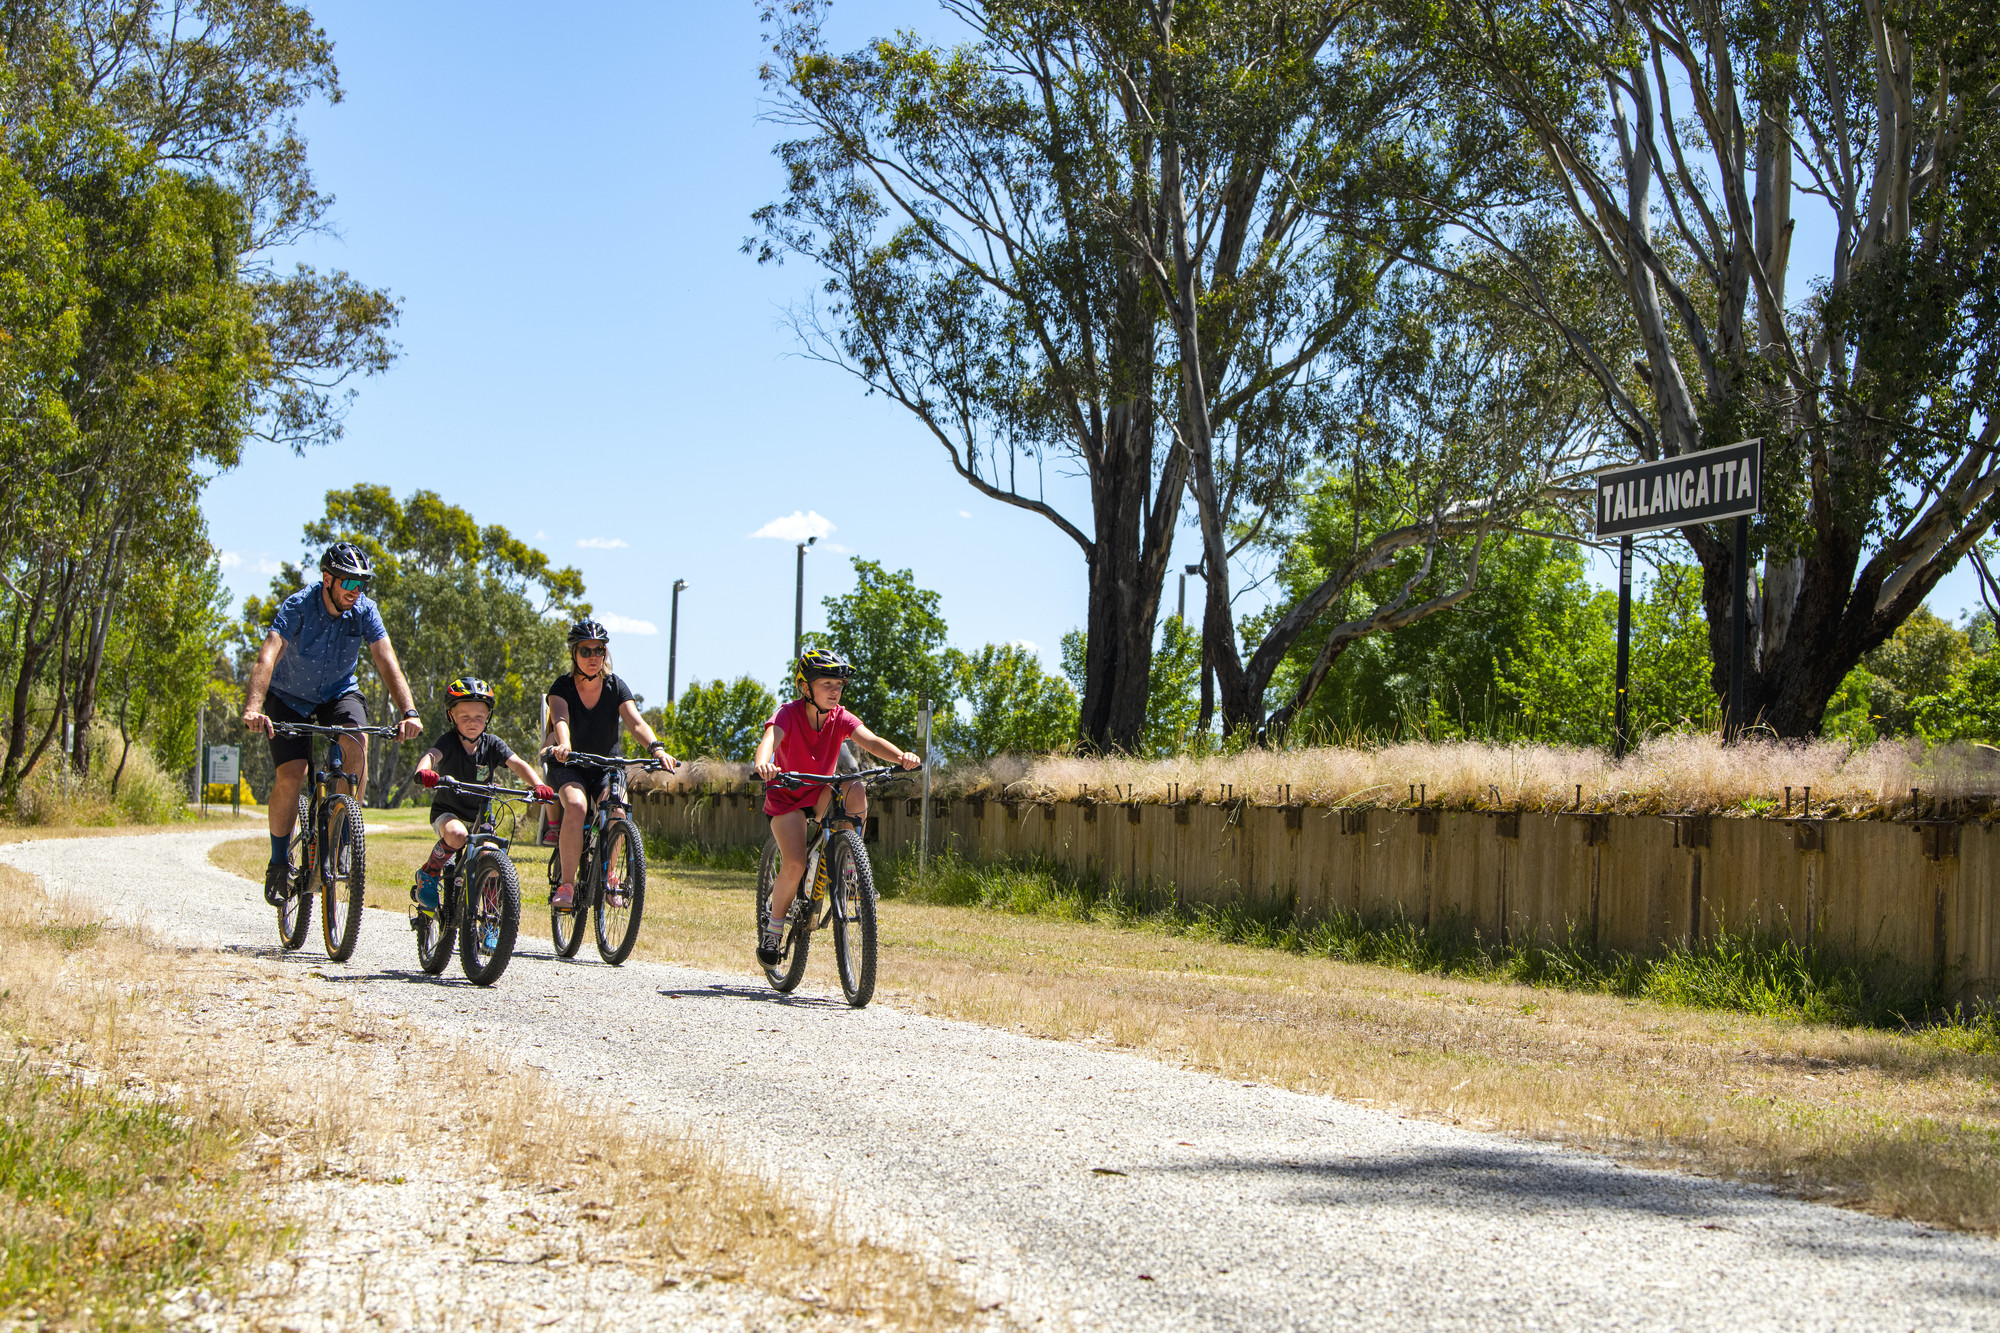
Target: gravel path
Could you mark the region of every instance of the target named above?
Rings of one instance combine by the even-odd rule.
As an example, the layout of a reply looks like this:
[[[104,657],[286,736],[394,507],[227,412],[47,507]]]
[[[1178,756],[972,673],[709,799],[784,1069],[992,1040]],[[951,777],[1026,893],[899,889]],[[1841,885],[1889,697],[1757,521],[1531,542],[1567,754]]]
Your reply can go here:
[[[1625,1167],[1595,1156],[1412,1120],[1335,1101],[1178,1070],[1141,1058],[873,1007],[854,1013],[824,991],[781,999],[751,969],[733,977],[646,962],[611,968],[552,958],[538,918],[504,980],[490,991],[422,976],[402,917],[370,912],[353,962],[334,966],[309,949],[295,965],[324,973],[358,1007],[407,1016],[521,1059],[575,1091],[711,1135],[892,1241],[957,1261],[966,1282],[1024,1326],[1133,1329],[1887,1329],[2000,1328],[2000,1244],[1786,1199],[1753,1188]],[[5,845],[0,860],[195,943],[274,954],[275,926],[258,887],[207,864],[207,849],[232,833],[197,832]],[[806,986],[830,986],[829,963],[816,960]]]

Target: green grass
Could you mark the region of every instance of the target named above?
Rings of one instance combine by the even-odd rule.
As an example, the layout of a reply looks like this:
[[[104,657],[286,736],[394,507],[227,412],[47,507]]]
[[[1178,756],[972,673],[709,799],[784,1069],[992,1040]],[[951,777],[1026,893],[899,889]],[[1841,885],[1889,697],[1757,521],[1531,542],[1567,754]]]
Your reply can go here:
[[[1260,909],[1240,904],[1183,906],[1051,863],[981,864],[948,854],[934,858],[921,880],[909,855],[882,861],[876,875],[884,894],[921,902],[1157,930],[1178,937],[1275,949],[1308,956],[1429,973],[1617,995],[1685,1007],[1852,1026],[1926,1029],[1954,1048],[1972,1053],[2000,1051],[2000,1010],[1949,1008],[1933,981],[1887,963],[1865,965],[1775,934],[1728,933],[1649,956],[1597,948],[1574,936],[1563,943],[1508,945],[1486,937],[1462,915],[1447,914],[1425,926],[1399,913],[1368,915],[1346,911],[1302,921],[1287,909]]]
[[[649,861],[670,863],[709,869],[756,872],[760,869],[761,848],[736,845],[716,845],[647,829],[645,833],[645,851]]]
[[[131,1327],[151,1324],[148,1301],[164,1291],[212,1278],[249,1221],[231,1206],[233,1136],[195,1125],[165,1105],[127,1099],[115,1090],[69,1077],[35,1074],[19,1061],[0,1077],[0,1266],[0,1307],[17,1317],[83,1327]]]

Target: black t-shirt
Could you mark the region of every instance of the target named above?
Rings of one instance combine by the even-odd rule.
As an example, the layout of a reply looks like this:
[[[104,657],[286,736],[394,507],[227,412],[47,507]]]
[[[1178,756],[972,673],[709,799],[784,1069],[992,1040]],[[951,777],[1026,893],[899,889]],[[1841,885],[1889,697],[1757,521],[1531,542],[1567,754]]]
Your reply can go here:
[[[597,706],[593,709],[583,709],[573,675],[566,674],[556,679],[547,692],[550,697],[562,699],[567,706],[571,749],[589,754],[612,756],[618,755],[621,725],[619,711],[624,703],[633,701],[636,697],[625,683],[614,673],[606,673]]]
[[[431,743],[429,749],[437,751],[440,757],[434,768],[441,774],[459,781],[484,784],[491,783],[494,770],[514,757],[510,747],[490,732],[482,733],[473,750],[468,752],[460,734],[453,728],[447,730]],[[433,792],[431,815],[433,820],[441,813],[451,813],[468,822],[478,819],[488,802],[483,799],[463,794],[452,794],[439,789]]]

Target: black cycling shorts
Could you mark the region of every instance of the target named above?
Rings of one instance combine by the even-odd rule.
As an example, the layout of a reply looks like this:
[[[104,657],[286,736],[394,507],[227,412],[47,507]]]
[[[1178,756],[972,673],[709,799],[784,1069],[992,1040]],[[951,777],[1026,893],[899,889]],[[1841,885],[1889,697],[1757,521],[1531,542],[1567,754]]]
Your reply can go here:
[[[559,793],[567,785],[578,785],[592,804],[602,803],[608,791],[617,803],[626,804],[626,784],[624,770],[607,770],[571,765],[550,760],[545,771],[545,779],[548,785]]]
[[[302,714],[274,695],[267,697],[263,712],[275,722],[316,724],[326,726],[358,727],[368,725],[362,696],[358,693],[349,693],[317,706],[308,714]],[[313,736],[273,736],[267,739],[274,769],[296,760],[311,760]]]

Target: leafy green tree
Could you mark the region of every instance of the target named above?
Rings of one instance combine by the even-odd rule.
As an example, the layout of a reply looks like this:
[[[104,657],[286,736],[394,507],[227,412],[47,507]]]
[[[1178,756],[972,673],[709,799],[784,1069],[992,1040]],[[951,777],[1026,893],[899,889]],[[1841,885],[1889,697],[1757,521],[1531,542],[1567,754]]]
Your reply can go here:
[[[947,627],[939,611],[939,593],[918,588],[911,570],[887,572],[880,563],[856,557],[852,561],[857,583],[852,593],[823,599],[828,629],[806,635],[808,645],[829,647],[849,661],[854,669],[844,693],[844,705],[880,736],[908,747],[916,744],[921,698],[929,697],[937,714],[948,715],[957,689],[946,650]]]
[[[1936,693],[1915,697],[1908,706],[1918,731],[1932,742],[1967,740],[1989,744],[2000,743],[2000,653],[1990,652],[1973,659]]]
[[[746,675],[731,681],[691,682],[674,703],[644,714],[657,735],[666,741],[677,758],[715,758],[745,763],[751,758],[760,739],[764,722],[776,711],[777,701],[768,689],[753,677]]]
[[[245,601],[245,649],[260,641],[282,598],[318,579],[313,558],[333,540],[351,540],[369,551],[377,569],[374,597],[423,716],[427,737],[445,729],[444,686],[460,675],[482,676],[494,687],[498,701],[490,728],[517,751],[533,757],[539,751],[541,698],[551,681],[568,669],[564,622],[588,612],[581,575],[572,567],[552,567],[547,557],[498,526],[480,527],[467,512],[422,489],[400,503],[385,486],[365,484],[327,493],[325,515],[304,527],[308,559],[303,568],[286,565],[272,582],[270,598]],[[414,768],[414,747],[378,743],[370,747],[370,798],[379,805],[392,801]],[[394,715],[386,689],[364,652],[360,678],[371,716],[384,720]]]
[[[1682,563],[1663,563],[1634,601],[1631,673],[1631,713],[1634,732],[1640,736],[1678,730],[1715,730],[1720,724],[1720,710],[1710,683],[1713,673],[1700,567]]]
[[[1778,5],[1690,0],[1552,7],[1538,0],[1391,0],[1405,40],[1391,62],[1437,60],[1446,73],[1431,108],[1433,139],[1450,154],[1450,187],[1424,196],[1469,238],[1461,256],[1483,267],[1464,277],[1560,335],[1594,379],[1621,432],[1645,458],[1672,458],[1753,436],[1765,439],[1766,480],[1751,549],[1762,564],[1755,646],[1745,688],[1750,713],[1784,737],[1811,736],[1854,665],[1888,638],[1989,530],[1999,512],[2000,212],[1985,205],[2000,191],[2000,68],[1991,43],[2000,15],[1991,0],[1955,5]],[[1602,332],[1570,323],[1517,261],[1516,237],[1538,226],[1564,229],[1623,310]],[[1681,528],[1701,571],[1715,696],[1724,693],[1734,589],[1742,586],[1728,523]]]
[[[1162,625],[1160,643],[1152,659],[1144,753],[1154,756],[1165,756],[1186,752],[1193,742],[1200,717],[1201,644],[1198,633],[1178,616],[1167,617]]]
[[[1021,646],[988,644],[973,654],[950,653],[957,692],[968,706],[968,716],[954,720],[948,729],[950,753],[955,757],[978,760],[1004,753],[1035,754],[1061,750],[1075,741],[1078,696],[1067,680],[1044,670],[1037,655]]]

